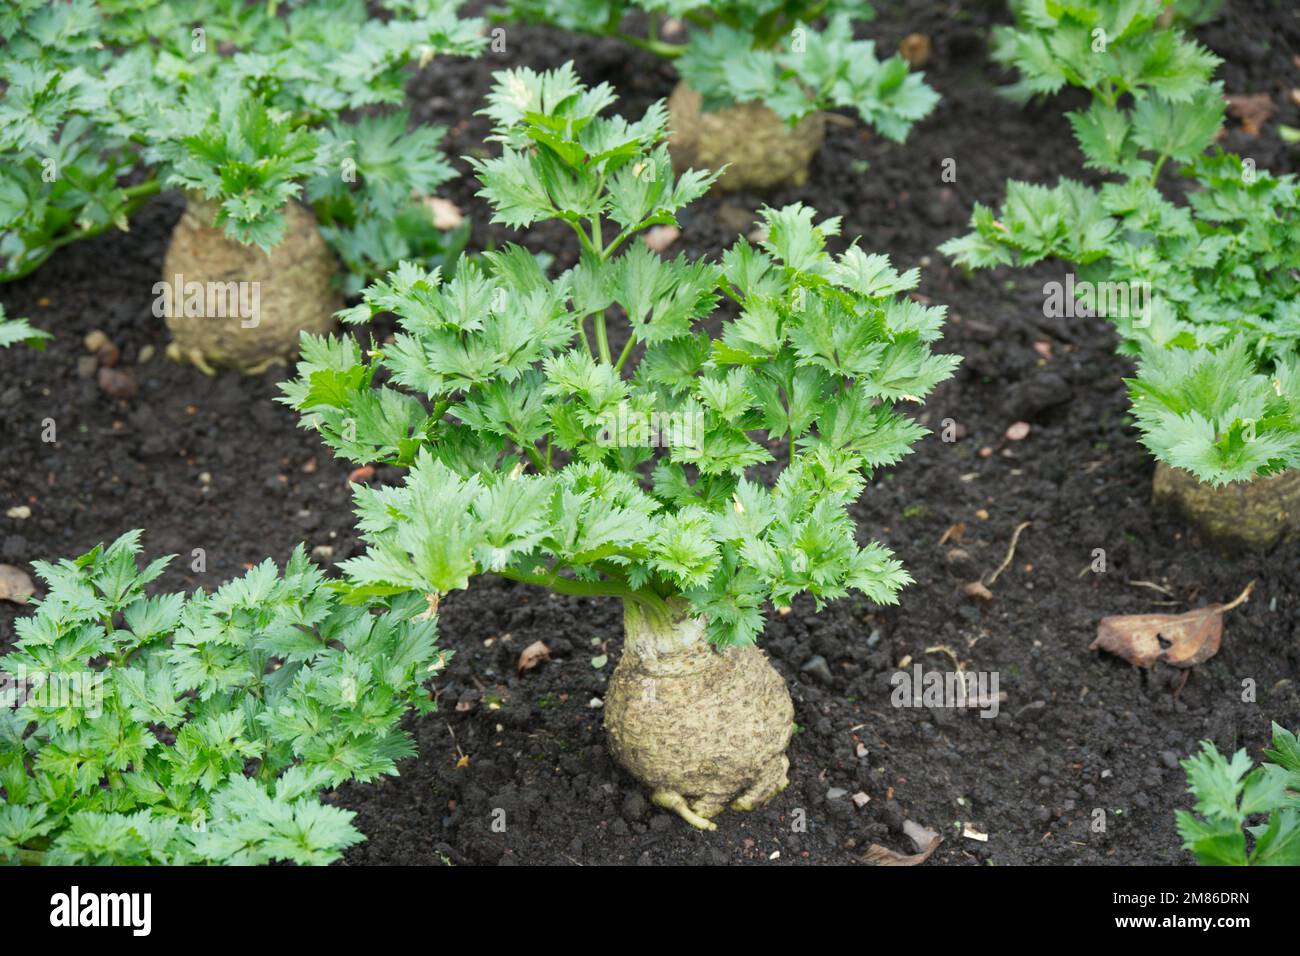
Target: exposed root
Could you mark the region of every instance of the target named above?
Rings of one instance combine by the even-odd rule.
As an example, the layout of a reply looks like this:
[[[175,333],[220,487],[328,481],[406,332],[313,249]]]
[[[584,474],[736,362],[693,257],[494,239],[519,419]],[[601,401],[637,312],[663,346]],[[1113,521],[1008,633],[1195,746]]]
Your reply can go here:
[[[677,813],[685,821],[696,828],[708,831],[716,830],[716,824],[695,812],[682,795],[676,792],[659,790],[651,793],[651,802],[658,806]]]
[[[766,775],[729,804],[732,809],[738,811],[752,811],[777,795],[789,785],[788,774],[789,760],[783,753],[777,761],[779,769]]]
[[[984,584],[989,585],[993,584],[1004,570],[1009,567],[1014,557],[1018,541],[1021,534],[1031,523],[1030,521],[1024,521],[1015,528],[1008,550],[1003,561]]]

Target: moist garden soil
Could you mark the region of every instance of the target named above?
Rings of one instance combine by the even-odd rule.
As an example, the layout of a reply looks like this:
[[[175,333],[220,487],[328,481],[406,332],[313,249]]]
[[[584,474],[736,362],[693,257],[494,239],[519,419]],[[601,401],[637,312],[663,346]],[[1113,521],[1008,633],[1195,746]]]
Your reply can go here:
[[[762,643],[792,691],[796,712],[789,789],[752,814],[725,813],[707,834],[656,808],[606,753],[599,704],[622,645],[619,603],[563,597],[488,576],[443,600],[439,633],[455,657],[438,683],[440,712],[408,723],[420,750],[395,779],[343,787],[330,799],[353,810],[366,841],[348,853],[346,863],[855,863],[872,843],[911,853],[905,819],[944,835],[929,864],[1190,863],[1174,828],[1173,808],[1191,806],[1178,760],[1205,739],[1258,756],[1273,721],[1300,726],[1300,544],[1280,545],[1269,553],[1225,558],[1202,546],[1179,521],[1150,511],[1152,461],[1136,440],[1112,332],[1101,320],[1044,318],[1042,282],[1063,277],[1060,266],[962,275],[933,250],[964,227],[972,201],[997,202],[1007,177],[1046,182],[1085,175],[1062,111],[1083,102],[1071,93],[1022,110],[995,92],[1009,77],[987,59],[988,27],[1007,15],[997,2],[885,4],[869,32],[886,51],[912,30],[933,40],[927,75],[943,100],[902,146],[874,137],[856,121],[833,122],[805,186],[768,195],[709,196],[687,209],[673,253],[714,256],[751,225],[758,206],[804,201],[903,268],[922,266],[922,294],[951,308],[942,348],[966,359],[918,414],[933,431],[900,466],[878,474],[854,511],[862,538],[892,546],[917,580],[888,610],[856,597],[770,616]],[[327,565],[358,553],[345,465],[272,400],[286,371],[209,377],[161,358],[167,332],[150,308],[180,198],[163,195],[121,232],[65,248],[29,279],[0,289],[4,306],[58,336],[44,354],[17,347],[0,354],[0,561],[16,565],[78,554],[131,528],[144,527],[147,552],[180,555],[158,585],[168,589],[212,588],[269,555],[282,562],[301,540]],[[571,57],[587,82],[612,82],[630,116],[671,91],[675,76],[661,62],[618,44],[507,24],[507,51],[474,61],[437,60],[410,83],[416,116],[448,126],[447,151],[455,157],[482,152],[488,124],[477,115],[493,71],[509,65],[556,66]],[[1275,172],[1295,172],[1297,156],[1277,137],[1277,123],[1300,127],[1297,10],[1265,0],[1229,0],[1227,13],[1197,35],[1228,62],[1221,71],[1229,93],[1269,93],[1279,112],[1256,138],[1230,119],[1225,144]],[[1105,614],[1181,611],[1233,597],[1254,580],[1253,599],[1228,615],[1221,652],[1188,677],[1161,665],[1149,673],[1087,649]],[[891,676],[909,660],[928,669],[996,672],[1007,699],[993,720],[969,711],[891,707]],[[81,338],[95,328],[109,335],[139,393],[124,401],[105,395]],[[519,238],[490,224],[469,177],[444,190],[473,220],[476,248]],[[1012,559],[980,602],[960,589],[1002,565],[1016,527],[1027,520]],[[572,262],[571,235],[539,227],[526,244]],[[519,677],[519,652],[540,639],[552,659]],[[18,607],[0,602],[0,649],[7,648]],[[1024,441],[1003,440],[1008,425],[1031,423]],[[382,467],[370,481],[397,482],[401,474]],[[943,160],[956,160],[956,181],[942,181]],[[1105,572],[1093,571],[1097,548],[1105,550]],[[959,440],[941,440],[945,419]],[[58,441],[41,441],[51,421]],[[24,504],[29,518],[4,516]]]

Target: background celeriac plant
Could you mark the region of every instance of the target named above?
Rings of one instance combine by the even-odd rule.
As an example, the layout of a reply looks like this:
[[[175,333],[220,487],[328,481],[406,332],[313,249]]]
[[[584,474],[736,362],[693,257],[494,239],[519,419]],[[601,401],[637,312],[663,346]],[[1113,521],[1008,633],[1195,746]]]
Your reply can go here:
[[[1197,799],[1192,813],[1183,809],[1176,812],[1178,830],[1186,847],[1202,865],[1300,865],[1300,739],[1276,722],[1272,723],[1273,749],[1264,751],[1265,761],[1255,769],[1245,749],[1238,750],[1229,762],[1210,741],[1202,741],[1202,752],[1182,761],[1190,791]],[[1251,819],[1263,818],[1265,822],[1249,825]]]
[[[768,237],[755,246],[741,238],[718,263],[660,258],[635,237],[651,225],[676,222],[675,212],[707,190],[715,175],[690,171],[675,177],[665,144],[666,109],[659,102],[637,121],[599,114],[616,99],[607,85],[587,89],[568,66],[544,74],[522,69],[499,73],[487,107],[502,154],[473,162],[495,220],[517,228],[552,219],[569,224],[582,250],[578,264],[552,280],[524,249],[513,245],[461,264],[452,279],[407,263],[366,290],[364,302],[341,316],[356,325],[383,311],[397,314],[399,329],[392,342],[363,349],[350,339],[304,337],[302,362],[283,399],[345,459],[411,466],[402,486],[355,489],[360,527],[369,551],[344,565],[363,593],[448,592],[486,571],[567,593],[618,597],[654,616],[683,600],[708,621],[708,636],[717,646],[752,643],[763,627],[763,602],[784,606],[801,591],[822,602],[856,589],[885,604],[911,579],[884,546],[859,547],[848,509],[875,470],[899,460],[926,430],[895,407],[921,398],[955,369],[957,358],[933,353],[945,312],[901,296],[917,284],[916,270],[903,273],[853,245],[837,257],[825,247],[840,225],[799,204],[762,212]],[[700,418],[700,441],[655,448],[608,440],[611,424],[629,412]],[[756,470],[780,457],[787,457],[774,486],[763,485]],[[621,319],[621,340],[606,328],[610,318]]]
[[[63,244],[114,228],[126,228],[129,217],[159,188],[154,181],[126,185],[127,177],[138,167],[137,144],[133,142],[131,123],[122,123],[116,98],[130,71],[106,50],[100,34],[102,19],[93,2],[84,0],[62,5],[39,0],[19,0],[0,9],[0,37],[5,38],[0,59],[0,81],[5,86],[0,104],[0,275],[0,280],[15,279],[35,269]]]
[[[1015,25],[994,27],[992,57],[1017,71],[1020,78],[1004,92],[1021,102],[1035,96],[1055,94],[1068,85],[1086,89],[1102,102],[1113,107],[1125,93],[1137,97],[1152,94],[1172,102],[1185,101],[1207,86],[1221,59],[1175,28],[1160,28],[1169,19],[1165,11],[1177,12],[1179,5],[1156,0],[1010,0]],[[1186,5],[1190,14],[1205,15]]]
[[[1186,471],[1216,486],[1300,467],[1300,278],[1300,198],[1293,175],[1274,177],[1233,153],[1207,151],[1221,123],[1224,109],[1221,84],[1208,82],[1206,67],[1218,61],[1170,29],[1152,29],[1159,6],[1089,1],[1063,6],[1088,24],[1126,13],[1125,45],[1095,56],[1099,65],[1089,73],[1060,58],[1053,73],[1023,50],[1047,48],[1003,35],[1000,48],[1023,51],[1014,60],[1035,92],[1046,92],[1067,81],[1090,89],[1095,94],[1088,109],[1067,114],[1088,167],[1114,177],[1098,189],[1064,178],[1054,187],[1009,181],[1001,210],[975,205],[969,234],[946,242],[940,249],[965,267],[1027,266],[1049,258],[1071,263],[1086,283],[1115,283],[1141,305],[1104,315],[1120,331],[1122,351],[1137,358],[1137,374],[1128,384],[1143,443],[1158,460]],[[1195,185],[1183,203],[1171,202],[1157,187],[1158,174],[1170,162]],[[1033,3],[1019,6],[1022,21],[1032,21]]]
[[[349,270],[351,290],[406,258],[435,264],[454,258],[466,238],[465,229],[448,237],[434,227],[420,200],[452,175],[450,166],[435,153],[443,131],[429,126],[408,130],[408,114],[398,109],[349,122],[344,112],[401,104],[409,63],[422,63],[435,54],[477,55],[486,43],[481,19],[460,19],[448,0],[387,0],[388,20],[372,19],[362,0],[247,4],[241,0],[121,0],[97,5],[87,0],[61,4],[22,0],[0,20],[8,40],[0,77],[6,84],[0,150],[10,158],[0,170],[0,279],[24,276],[63,244],[125,223],[142,202],[165,186],[183,188],[218,203],[220,224],[231,238],[269,248],[284,231],[283,203],[295,196],[313,204],[324,233]],[[383,242],[374,242],[374,220],[390,223]]]
[[[853,22],[872,19],[872,6],[860,0],[776,2],[772,0],[728,0],[719,4],[689,0],[510,0],[505,11],[511,18],[550,23],[565,29],[611,36],[674,60],[681,76],[703,98],[705,109],[714,110],[737,103],[760,101],[792,125],[814,111],[842,107],[855,109],[866,123],[889,139],[902,142],[913,124],[930,113],[939,97],[898,53],[880,60],[873,42],[853,40]],[[658,37],[662,17],[685,20],[689,33],[684,43],[666,42]],[[648,19],[645,36],[626,31],[626,18],[635,11]],[[826,27],[818,31],[811,24],[827,17]]]
[[[396,760],[415,754],[413,742],[397,725],[406,711],[427,712],[435,707],[425,686],[450,656],[435,645],[436,626],[418,595],[398,596],[372,607],[346,603],[299,546],[280,574],[269,560],[212,593],[149,595],[146,587],[166,568],[167,557],[139,567],[139,531],[73,560],[33,565],[49,589],[33,615],[16,620],[17,643],[0,662],[0,862],[65,864],[328,863],[363,838],[352,824],[353,813],[320,802],[319,793],[346,781],[396,774]]]

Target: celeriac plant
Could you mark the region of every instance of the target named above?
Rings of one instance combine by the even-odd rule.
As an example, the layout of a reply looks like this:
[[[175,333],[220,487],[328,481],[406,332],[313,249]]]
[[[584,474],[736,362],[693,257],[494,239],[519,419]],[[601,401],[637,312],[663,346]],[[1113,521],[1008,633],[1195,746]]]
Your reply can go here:
[[[1090,296],[1083,312],[1105,316],[1120,331],[1122,351],[1137,358],[1137,376],[1128,382],[1135,417],[1146,446],[1158,460],[1216,486],[1300,467],[1300,279],[1300,196],[1293,176],[1272,176],[1232,153],[1206,153],[1220,125],[1224,108],[1221,84],[1207,82],[1205,68],[1218,60],[1168,30],[1150,29],[1159,6],[1092,2],[1067,5],[1077,14],[1147,11],[1130,21],[1125,46],[1111,47],[1091,72],[1058,52],[1051,71],[1026,51],[1045,49],[1036,42],[1001,40],[1002,50],[1015,49],[1029,88],[1046,92],[1064,76],[1095,94],[1089,108],[1068,114],[1087,166],[1113,177],[1098,189],[1064,178],[1054,188],[1011,181],[999,211],[975,204],[970,234],[946,242],[940,249],[964,267],[1027,266],[1049,258],[1073,264]],[[1159,173],[1171,161],[1194,185],[1183,204],[1169,201],[1156,186]]]
[[[706,110],[714,110],[736,103],[762,102],[791,125],[817,110],[845,107],[855,109],[866,123],[891,140],[902,142],[913,124],[930,113],[939,97],[898,53],[880,60],[873,42],[853,40],[853,23],[874,17],[870,4],[859,0],[777,2],[773,0],[728,0],[719,4],[687,0],[510,0],[506,9],[511,17],[554,24],[564,29],[613,36],[674,61],[681,76],[703,99]],[[685,20],[689,33],[684,42],[666,42],[658,37],[662,16]],[[649,22],[644,36],[627,32],[625,20],[633,11],[643,13]],[[827,17],[825,29],[814,29],[813,22]]]
[[[1186,847],[1202,865],[1300,866],[1300,740],[1275,721],[1272,725],[1273,750],[1264,751],[1265,761],[1255,769],[1245,749],[1238,750],[1229,762],[1211,741],[1202,741],[1202,752],[1182,761],[1190,791],[1196,798],[1193,812],[1177,810],[1177,827]],[[1263,819],[1252,826],[1250,819]]]
[[[691,171],[675,178],[663,144],[665,112],[657,103],[637,122],[597,115],[615,99],[608,85],[585,89],[568,66],[542,74],[523,69],[499,74],[487,108],[502,155],[474,163],[495,220],[516,228],[554,219],[571,225],[582,251],[579,264],[555,280],[545,277],[531,255],[516,246],[485,254],[483,267],[467,262],[452,280],[407,264],[366,290],[364,302],[341,316],[357,325],[382,312],[396,312],[401,329],[392,343],[363,351],[349,339],[307,339],[304,360],[285,398],[344,458],[412,466],[406,486],[357,490],[363,528],[373,550],[347,567],[356,580],[444,592],[465,586],[470,573],[491,571],[580,593],[614,594],[654,605],[670,594],[687,593],[710,615],[710,637],[719,644],[752,642],[761,626],[760,603],[771,596],[782,606],[802,590],[826,599],[856,588],[887,602],[908,577],[882,547],[857,548],[847,509],[875,468],[896,462],[925,430],[893,406],[920,398],[952,372],[957,359],[931,353],[944,312],[901,297],[918,280],[854,246],[834,257],[824,247],[840,226],[800,205],[762,212],[769,236],[756,247],[741,239],[716,263],[661,258],[633,237],[653,224],[675,223],[675,211],[704,192],[712,177]],[[699,445],[628,446],[608,437],[620,416],[649,414],[701,421]],[[747,468],[772,462],[776,443],[789,442],[789,467],[771,491],[746,477]],[[702,329],[724,295],[739,308],[715,338]],[[611,309],[624,320],[623,349],[615,356],[606,322]]]
[[[369,550],[344,565],[363,593],[448,593],[486,572],[570,594],[622,598],[632,621],[671,641],[706,640],[718,649],[752,645],[762,629],[764,602],[783,607],[802,591],[822,602],[856,590],[889,604],[910,576],[882,544],[858,545],[849,508],[876,469],[896,462],[926,430],[896,406],[917,401],[954,370],[956,358],[932,353],[945,312],[903,296],[918,280],[854,245],[835,256],[825,247],[840,225],[799,204],[762,211],[767,237],[755,246],[741,238],[716,262],[661,258],[637,238],[651,225],[676,223],[676,211],[706,191],[714,174],[673,172],[665,144],[666,109],[657,102],[637,121],[599,115],[616,99],[607,85],[587,89],[568,66],[543,74],[524,69],[499,73],[487,107],[502,154],[472,162],[496,221],[516,228],[554,219],[571,227],[581,251],[579,263],[555,279],[547,277],[530,254],[516,245],[483,254],[482,264],[462,262],[452,279],[407,263],[366,290],[363,303],[341,314],[346,323],[363,324],[382,311],[398,315],[394,340],[363,348],[350,338],[304,338],[302,362],[284,397],[341,457],[410,467],[402,485],[355,489],[360,528]],[[681,799],[656,792],[676,810]]]
[[[485,45],[482,20],[459,18],[448,0],[387,0],[388,20],[372,19],[361,0],[271,4],[226,0],[117,0],[97,5],[87,0],[63,4],[23,0],[0,20],[8,39],[1,77],[7,85],[0,149],[12,159],[0,169],[0,279],[21,276],[35,268],[58,246],[125,223],[139,204],[163,187],[179,187],[218,203],[220,224],[231,238],[269,248],[283,233],[283,203],[296,196],[313,203],[325,235],[349,269],[351,289],[406,258],[436,263],[452,259],[465,240],[464,230],[448,238],[436,229],[419,201],[452,175],[450,166],[435,153],[443,131],[430,126],[408,130],[408,114],[398,109],[348,123],[341,112],[401,104],[407,64],[439,54],[476,55]],[[392,224],[382,243],[372,241],[376,218]]]
[[[324,865],[362,839],[349,812],[321,802],[320,793],[343,782],[396,774],[396,760],[415,754],[413,742],[397,724],[408,710],[423,713],[435,707],[425,686],[450,656],[435,645],[435,624],[418,594],[365,605],[347,604],[299,546],[281,573],[269,560],[211,593],[149,595],[146,587],[162,573],[169,558],[138,566],[139,531],[73,560],[33,565],[49,588],[33,615],[16,620],[17,643],[0,661],[0,862],[94,865],[255,864],[277,861]]]

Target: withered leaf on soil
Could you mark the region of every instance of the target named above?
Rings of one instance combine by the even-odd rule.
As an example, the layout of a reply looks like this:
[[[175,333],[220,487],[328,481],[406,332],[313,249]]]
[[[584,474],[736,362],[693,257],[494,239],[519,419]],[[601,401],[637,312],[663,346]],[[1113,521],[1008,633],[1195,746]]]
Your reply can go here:
[[[7,564],[0,564],[0,600],[21,604],[26,604],[28,600],[35,592],[32,580],[27,574],[18,568]]]
[[[550,660],[550,654],[548,646],[542,640],[537,640],[523,649],[517,661],[517,673],[521,675],[537,666],[541,663]]]
[[[937,543],[942,546],[951,541],[955,543],[960,543],[966,529],[966,522],[958,522],[948,527]]]
[[[1193,667],[1213,657],[1219,651],[1223,629],[1223,615],[1248,599],[1254,587],[1253,580],[1237,598],[1228,604],[1214,604],[1181,614],[1149,614],[1108,616],[1099,622],[1096,639],[1089,645],[1089,650],[1103,650],[1123,658],[1138,667],[1151,668],[1159,661],[1181,668]]]
[[[911,855],[904,855],[885,847],[873,843],[861,857],[861,861],[880,866],[914,866],[925,862],[942,842],[942,837],[936,834],[933,838],[919,853]]]
[[[1268,93],[1242,94],[1224,96],[1227,103],[1227,112],[1242,121],[1242,131],[1248,136],[1254,137],[1259,135],[1262,127],[1274,114],[1276,107]]]

